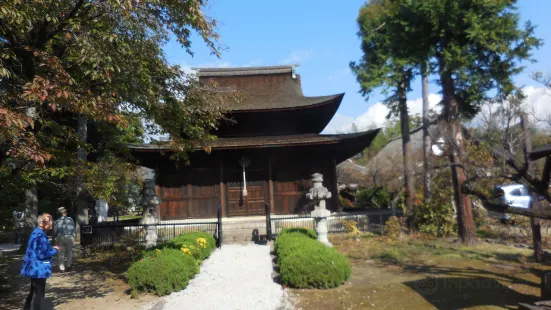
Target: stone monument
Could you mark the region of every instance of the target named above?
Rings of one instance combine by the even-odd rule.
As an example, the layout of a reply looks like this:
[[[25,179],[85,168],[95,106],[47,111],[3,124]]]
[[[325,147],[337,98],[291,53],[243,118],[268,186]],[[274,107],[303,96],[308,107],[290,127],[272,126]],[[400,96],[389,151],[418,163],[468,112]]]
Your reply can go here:
[[[156,246],[158,238],[155,224],[158,224],[158,219],[155,213],[158,205],[160,204],[160,200],[155,193],[155,185],[153,179],[149,179],[144,182],[144,193],[139,204],[143,206],[144,214],[143,218],[140,220],[140,224],[145,225],[146,233],[145,240],[146,238],[146,248],[150,248]]]
[[[100,223],[106,221],[107,221],[108,215],[108,206],[107,201],[101,199],[97,199],[96,202],[96,206],[95,206],[97,217],[97,221]]]
[[[20,211],[13,211],[14,229],[14,243],[17,244],[23,244],[24,239],[25,217],[25,213]]]
[[[324,200],[331,198],[331,192],[329,192],[327,188],[323,187],[322,183],[323,181],[323,175],[318,173],[314,173],[312,177],[313,186],[306,195],[307,198],[315,202],[315,207],[311,214],[314,219],[316,223],[316,230],[318,237],[318,241],[319,241],[332,248],[332,244],[329,241],[327,236],[328,232],[327,218],[331,215],[330,211],[326,209],[326,201]]]

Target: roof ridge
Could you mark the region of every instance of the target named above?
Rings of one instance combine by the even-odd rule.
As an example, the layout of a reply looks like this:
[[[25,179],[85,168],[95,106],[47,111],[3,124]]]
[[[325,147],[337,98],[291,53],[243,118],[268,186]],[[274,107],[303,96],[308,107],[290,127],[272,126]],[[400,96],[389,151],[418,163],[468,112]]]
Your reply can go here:
[[[224,68],[216,67],[208,67],[204,68],[198,67],[191,67],[192,70],[197,70],[199,73],[204,72],[230,72],[251,71],[255,71],[260,70],[264,71],[277,70],[285,69],[292,70],[292,69],[300,66],[299,64],[291,64],[290,65],[286,65],[264,66],[259,66],[229,67],[222,67]]]

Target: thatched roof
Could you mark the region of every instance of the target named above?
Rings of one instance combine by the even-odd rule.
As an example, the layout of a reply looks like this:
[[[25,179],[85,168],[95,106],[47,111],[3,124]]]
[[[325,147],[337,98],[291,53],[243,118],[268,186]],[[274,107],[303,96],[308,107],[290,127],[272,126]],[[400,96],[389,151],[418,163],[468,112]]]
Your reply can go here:
[[[336,99],[341,100],[344,94],[333,94],[324,96],[304,97],[302,89],[300,75],[295,73],[294,65],[286,66],[249,67],[237,68],[196,68],[200,82],[205,83],[212,80],[217,83],[218,86],[237,90],[242,92],[242,100],[229,108],[233,111],[266,110],[277,110],[301,107],[309,107],[328,104]]]

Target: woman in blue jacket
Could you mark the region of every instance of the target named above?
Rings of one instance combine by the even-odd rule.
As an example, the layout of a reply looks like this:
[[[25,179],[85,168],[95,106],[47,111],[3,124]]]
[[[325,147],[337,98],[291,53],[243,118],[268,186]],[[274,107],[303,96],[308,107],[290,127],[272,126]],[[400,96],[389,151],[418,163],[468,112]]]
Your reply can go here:
[[[52,247],[44,231],[51,230],[53,220],[50,214],[45,213],[38,217],[38,225],[30,235],[23,264],[20,275],[31,278],[31,282],[30,291],[25,302],[24,309],[40,310],[45,294],[46,279],[50,277],[52,273],[51,261],[53,256],[59,252],[60,249],[57,245]]]

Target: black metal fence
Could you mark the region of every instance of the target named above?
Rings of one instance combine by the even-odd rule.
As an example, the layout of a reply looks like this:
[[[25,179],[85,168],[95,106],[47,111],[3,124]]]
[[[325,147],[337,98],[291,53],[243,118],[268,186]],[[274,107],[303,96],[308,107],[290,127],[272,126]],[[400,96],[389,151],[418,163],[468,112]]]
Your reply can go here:
[[[394,216],[403,216],[403,210],[377,209],[375,210],[332,213],[327,219],[328,233],[345,233],[346,231],[343,221],[355,221],[358,229],[362,232],[371,232],[383,234],[384,230],[384,226],[390,217]],[[316,221],[310,214],[282,215],[274,215],[269,213],[269,205],[266,208],[266,230],[268,239],[274,240],[280,232],[286,228],[298,228],[315,229]]]
[[[119,244],[135,243],[142,244],[146,243],[146,231],[148,227],[154,227],[158,236],[157,243],[165,242],[175,237],[186,233],[199,231],[204,232],[211,233],[217,242],[217,246],[220,247],[222,242],[222,232],[221,209],[219,205],[218,210],[218,218],[210,220],[203,220],[175,223],[160,223],[152,225],[129,223],[108,222],[89,225],[81,226],[81,244],[83,247],[98,246],[111,246]]]

